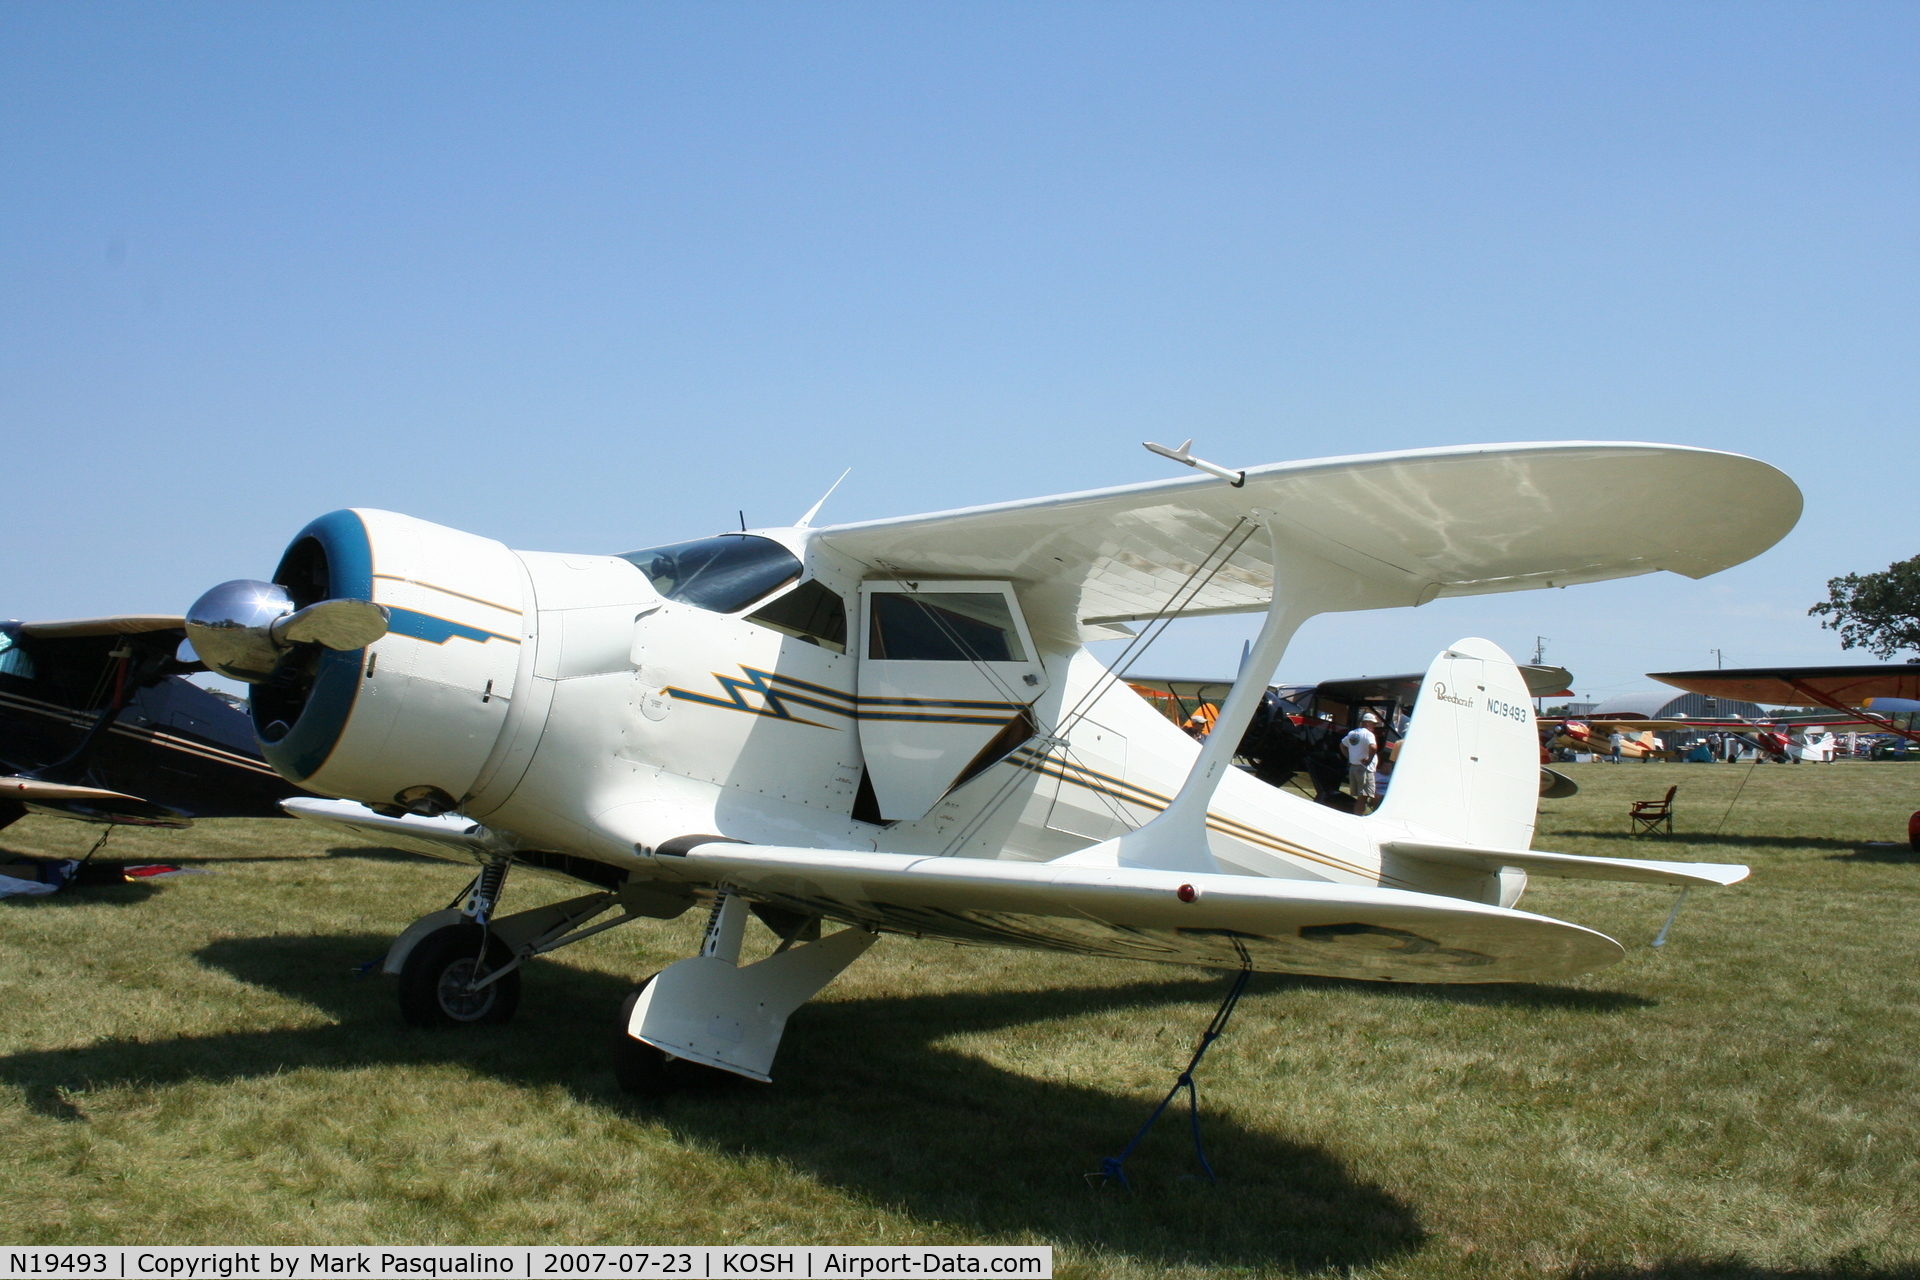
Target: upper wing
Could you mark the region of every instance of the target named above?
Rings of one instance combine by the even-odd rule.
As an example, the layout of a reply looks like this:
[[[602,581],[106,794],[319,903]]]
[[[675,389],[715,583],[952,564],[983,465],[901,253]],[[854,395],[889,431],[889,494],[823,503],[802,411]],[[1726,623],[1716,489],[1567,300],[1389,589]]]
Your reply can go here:
[[[60,639],[135,634],[184,629],[184,617],[177,615],[117,615],[99,618],[22,623],[20,630],[24,636],[34,639]]]
[[[1652,678],[1685,690],[1725,699],[1777,705],[1816,702],[1858,707],[1869,697],[1920,699],[1920,663],[1715,670],[1650,674]]]
[[[1764,462],[1726,453],[1651,444],[1543,443],[1456,447],[1279,464],[1248,469],[1242,486],[1202,476],[821,529],[816,536],[835,549],[888,572],[1010,579],[1019,582],[1030,622],[1073,639],[1102,638],[1101,624],[1155,616],[1222,539],[1255,510],[1271,512],[1290,549],[1344,569],[1355,589],[1326,610],[1413,605],[1438,597],[1564,585],[1670,570],[1695,579],[1749,559],[1776,543],[1799,519],[1802,497],[1790,478]],[[1186,616],[1264,610],[1272,594],[1273,557],[1264,537],[1256,536],[1179,611]]]
[[[962,942],[1059,950],[1111,957],[1371,979],[1434,982],[1548,981],[1570,977],[1614,963],[1624,952],[1611,938],[1575,925],[1514,910],[1392,889],[1220,874],[1198,875],[1125,868],[712,843],[657,860],[662,872],[698,883],[722,884],[774,905],[882,930]]]

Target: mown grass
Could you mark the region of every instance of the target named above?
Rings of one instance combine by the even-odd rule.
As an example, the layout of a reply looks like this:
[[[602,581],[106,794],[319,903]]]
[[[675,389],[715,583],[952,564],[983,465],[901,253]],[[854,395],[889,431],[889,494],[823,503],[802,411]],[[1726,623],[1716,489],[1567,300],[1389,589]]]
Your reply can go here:
[[[619,929],[533,966],[514,1026],[438,1035],[400,1026],[389,979],[353,977],[410,919],[443,903],[462,883],[457,867],[350,844],[294,822],[207,822],[189,833],[116,835],[112,855],[188,861],[218,874],[0,903],[0,1234],[19,1242],[1030,1242],[1056,1245],[1057,1275],[1656,1276],[1920,1276],[1915,1047],[1920,1025],[1920,861],[1904,849],[1906,816],[1920,801],[1920,767],[1851,764],[1758,768],[1723,824],[1744,766],[1574,765],[1582,795],[1545,806],[1537,847],[1580,853],[1744,860],[1756,869],[1745,885],[1693,894],[1664,950],[1647,947],[1673,899],[1660,889],[1538,880],[1523,905],[1609,931],[1630,947],[1623,963],[1568,986],[1440,988],[1259,977],[1201,1072],[1206,1140],[1221,1183],[1199,1183],[1181,1115],[1166,1120],[1130,1163],[1138,1194],[1090,1187],[1082,1176],[1123,1145],[1180,1067],[1224,986],[1209,972],[886,940],[792,1021],[771,1087],[744,1086],[641,1105],[614,1090],[607,1053],[613,1011],[632,981],[694,949],[700,919]],[[1678,835],[1624,839],[1626,800],[1654,795],[1680,781]],[[0,833],[0,849],[77,853],[91,832],[33,817]],[[509,906],[568,891],[524,877]]]

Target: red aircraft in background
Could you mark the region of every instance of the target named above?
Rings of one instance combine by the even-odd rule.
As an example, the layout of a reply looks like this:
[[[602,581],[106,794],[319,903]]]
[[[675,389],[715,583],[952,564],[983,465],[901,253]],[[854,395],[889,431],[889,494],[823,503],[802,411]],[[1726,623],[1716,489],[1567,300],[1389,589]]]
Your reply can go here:
[[[1653,673],[1649,677],[1683,690],[1713,697],[1776,705],[1815,704],[1843,713],[1848,724],[1858,723],[1920,744],[1920,729],[1896,721],[1891,714],[1906,709],[1896,704],[1920,701],[1920,663],[1900,664],[1760,668]],[[1920,810],[1909,818],[1908,833],[1912,847],[1920,851]]]

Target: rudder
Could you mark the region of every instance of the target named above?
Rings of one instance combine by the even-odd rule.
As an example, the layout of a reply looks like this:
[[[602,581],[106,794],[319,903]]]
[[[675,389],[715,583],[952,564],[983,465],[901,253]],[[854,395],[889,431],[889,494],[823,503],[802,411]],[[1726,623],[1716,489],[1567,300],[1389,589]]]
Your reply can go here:
[[[1529,849],[1536,821],[1539,791],[1539,747],[1530,694],[1513,660],[1491,641],[1467,637],[1441,653],[1428,669],[1378,817],[1466,844],[1511,849]]]

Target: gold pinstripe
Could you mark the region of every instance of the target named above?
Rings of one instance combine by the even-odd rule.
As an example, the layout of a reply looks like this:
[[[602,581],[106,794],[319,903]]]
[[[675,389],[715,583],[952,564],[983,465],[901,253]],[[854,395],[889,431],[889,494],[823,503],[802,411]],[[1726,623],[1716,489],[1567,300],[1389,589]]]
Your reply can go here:
[[[370,575],[372,579],[403,583],[418,586],[519,616],[524,615],[520,608],[505,605],[443,587],[436,584],[402,576],[375,572]]]

